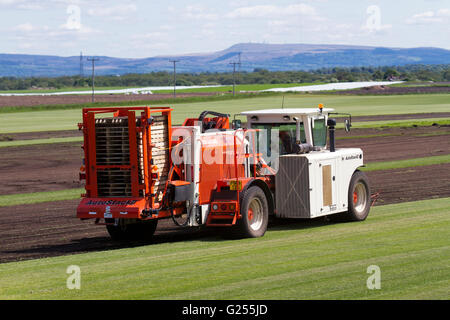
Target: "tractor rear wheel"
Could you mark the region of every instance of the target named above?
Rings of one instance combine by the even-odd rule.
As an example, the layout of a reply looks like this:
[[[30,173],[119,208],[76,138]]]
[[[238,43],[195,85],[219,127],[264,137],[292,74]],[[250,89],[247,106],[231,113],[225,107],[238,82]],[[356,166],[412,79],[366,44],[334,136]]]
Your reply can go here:
[[[366,219],[369,213],[370,207],[370,188],[368,179],[366,174],[360,171],[356,171],[353,175],[350,182],[348,194],[348,212],[345,213],[343,217],[346,221],[362,221]]]
[[[158,220],[154,220],[142,221],[138,220],[132,221],[127,221],[124,219],[119,219],[117,225],[106,225],[107,230],[113,240],[149,240],[153,235],[155,231],[157,226]],[[107,219],[106,222],[109,223],[113,223],[115,219]]]
[[[253,186],[248,189],[243,196],[240,208],[241,218],[238,222],[237,226],[237,236],[247,238],[254,238],[263,236],[267,230],[269,209],[266,196],[262,189],[257,186]]]

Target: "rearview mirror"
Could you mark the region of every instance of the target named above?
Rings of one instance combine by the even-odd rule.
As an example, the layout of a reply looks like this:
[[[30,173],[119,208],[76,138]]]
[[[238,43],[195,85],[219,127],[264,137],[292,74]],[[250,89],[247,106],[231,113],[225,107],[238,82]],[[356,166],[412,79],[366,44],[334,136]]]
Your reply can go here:
[[[237,119],[236,119],[232,121],[232,125],[233,129],[240,129],[242,128],[242,124],[241,120]]]
[[[349,132],[351,128],[351,124],[349,120],[347,118],[345,121],[345,131],[348,132]]]

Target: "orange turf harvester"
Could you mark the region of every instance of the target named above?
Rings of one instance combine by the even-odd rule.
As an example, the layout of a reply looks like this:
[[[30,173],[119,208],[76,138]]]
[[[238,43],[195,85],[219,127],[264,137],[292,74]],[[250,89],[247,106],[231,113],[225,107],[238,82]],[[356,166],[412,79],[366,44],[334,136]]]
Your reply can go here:
[[[171,107],[112,107],[83,109],[83,122],[78,125],[84,136],[84,158],[79,177],[85,181],[86,190],[76,212],[79,219],[95,219],[96,224],[106,225],[108,231],[114,239],[147,238],[152,236],[160,219],[171,218],[176,225],[188,227],[204,226],[231,227],[235,234],[242,237],[260,237],[265,233],[270,215],[283,218],[312,218],[331,215],[349,220],[365,220],[370,210],[370,191],[367,177],[357,169],[363,165],[362,149],[336,149],[334,138],[335,120],[328,117],[334,110],[321,107],[308,109],[277,109],[242,112],[246,119],[246,128],[242,128],[241,121],[235,119],[230,127],[230,115],[205,110],[196,118],[187,118],[181,126],[171,126]],[[351,117],[346,123],[347,130],[351,125]]]

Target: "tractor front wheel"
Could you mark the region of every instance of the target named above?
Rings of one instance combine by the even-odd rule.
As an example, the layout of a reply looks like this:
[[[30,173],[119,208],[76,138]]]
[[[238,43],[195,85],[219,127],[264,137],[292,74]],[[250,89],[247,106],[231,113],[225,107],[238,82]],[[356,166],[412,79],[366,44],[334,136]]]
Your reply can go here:
[[[269,209],[266,196],[262,189],[257,186],[253,186],[248,189],[243,196],[240,208],[241,218],[238,222],[237,226],[237,234],[239,237],[250,238],[254,238],[263,236],[267,230]]]

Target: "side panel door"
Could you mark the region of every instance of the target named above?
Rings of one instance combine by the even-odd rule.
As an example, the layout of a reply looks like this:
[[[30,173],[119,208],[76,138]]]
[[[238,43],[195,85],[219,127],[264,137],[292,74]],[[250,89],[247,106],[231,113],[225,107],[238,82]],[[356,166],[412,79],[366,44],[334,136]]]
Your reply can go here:
[[[336,171],[336,159],[326,160],[318,161],[318,167],[316,167],[316,174],[317,179],[315,181],[316,186],[315,187],[316,194],[315,198],[317,203],[315,215],[316,217],[325,215],[330,214],[337,211],[337,203],[338,201]]]

